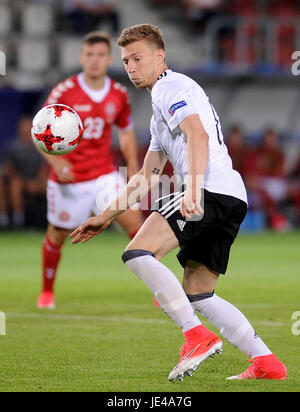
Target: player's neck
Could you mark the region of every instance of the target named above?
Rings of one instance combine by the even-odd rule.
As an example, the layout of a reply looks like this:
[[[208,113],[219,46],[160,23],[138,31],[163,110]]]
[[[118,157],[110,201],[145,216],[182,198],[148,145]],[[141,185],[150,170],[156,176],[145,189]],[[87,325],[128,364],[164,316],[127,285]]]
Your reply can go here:
[[[87,76],[84,72],[84,81],[88,87],[92,90],[97,91],[103,89],[105,84],[105,78],[106,76],[95,78]]]
[[[168,70],[168,69],[167,65],[165,65],[159,69],[154,76],[151,86],[147,87],[147,89],[150,93],[151,92],[153,87],[157,81],[164,71]]]

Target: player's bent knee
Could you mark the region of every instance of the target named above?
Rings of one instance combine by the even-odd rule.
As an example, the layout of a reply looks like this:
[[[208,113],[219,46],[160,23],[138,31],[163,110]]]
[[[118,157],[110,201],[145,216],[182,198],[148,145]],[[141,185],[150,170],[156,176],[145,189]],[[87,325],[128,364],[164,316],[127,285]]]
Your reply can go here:
[[[122,260],[124,264],[130,260],[136,258],[144,256],[151,256],[154,258],[155,258],[154,254],[151,252],[146,250],[140,249],[129,249],[131,250],[126,250],[122,255]]]
[[[52,243],[56,245],[60,245],[63,244],[70,231],[66,229],[59,228],[52,225],[49,225],[47,233],[47,236]]]

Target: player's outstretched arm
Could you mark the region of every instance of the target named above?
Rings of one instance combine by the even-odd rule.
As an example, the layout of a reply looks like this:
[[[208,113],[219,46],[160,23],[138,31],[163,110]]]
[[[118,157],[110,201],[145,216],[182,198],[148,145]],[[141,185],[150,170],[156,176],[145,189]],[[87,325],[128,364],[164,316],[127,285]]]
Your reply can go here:
[[[110,206],[97,216],[93,217],[89,219],[70,234],[70,238],[72,238],[72,244],[76,244],[80,242],[84,243],[103,231],[110,225],[113,220],[143,198],[151,189],[158,184],[160,176],[167,160],[162,152],[148,151],[145,157],[143,168],[134,176],[130,180],[119,196],[112,202]]]

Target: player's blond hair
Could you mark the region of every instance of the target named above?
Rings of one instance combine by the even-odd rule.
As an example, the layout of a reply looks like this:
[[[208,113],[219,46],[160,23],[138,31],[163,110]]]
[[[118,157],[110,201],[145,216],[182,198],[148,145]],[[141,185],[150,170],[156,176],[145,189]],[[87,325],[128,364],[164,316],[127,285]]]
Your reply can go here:
[[[85,35],[83,39],[83,44],[87,44],[92,45],[99,43],[106,43],[108,46],[110,51],[111,49],[111,40],[109,34],[103,31],[94,31]]]
[[[125,47],[130,44],[137,41],[144,40],[154,45],[159,49],[165,50],[165,46],[163,38],[159,28],[151,24],[141,24],[135,25],[130,27],[123,30],[118,40],[117,45],[120,47]]]

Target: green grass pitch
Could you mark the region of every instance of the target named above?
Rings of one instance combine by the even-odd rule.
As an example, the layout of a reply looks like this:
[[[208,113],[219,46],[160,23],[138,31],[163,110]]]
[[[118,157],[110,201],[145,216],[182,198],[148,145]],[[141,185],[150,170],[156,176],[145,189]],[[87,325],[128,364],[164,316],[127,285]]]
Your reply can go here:
[[[58,275],[56,290],[57,309],[53,311],[41,311],[36,308],[36,301],[40,288],[41,243],[44,233],[0,233],[0,310],[6,314],[6,336],[0,336],[0,391],[43,391],[72,392],[79,391],[118,392],[227,392],[248,391],[283,392],[300,390],[300,336],[292,332],[292,314],[300,310],[300,233],[276,234],[240,235],[232,250],[228,271],[225,277],[221,277],[216,293],[230,301],[241,309],[253,324],[257,332],[274,352],[287,366],[289,377],[287,381],[225,381],[226,377],[242,372],[248,365],[245,355],[225,341],[222,355],[204,362],[193,376],[175,384],[169,383],[167,379],[169,373],[178,360],[178,352],[183,341],[182,333],[161,310],[153,305],[152,296],[143,283],[130,272],[121,261],[121,254],[128,241],[124,234],[111,230],[84,244],[74,246],[67,242]],[[163,260],[181,280],[182,271],[173,252]]]

